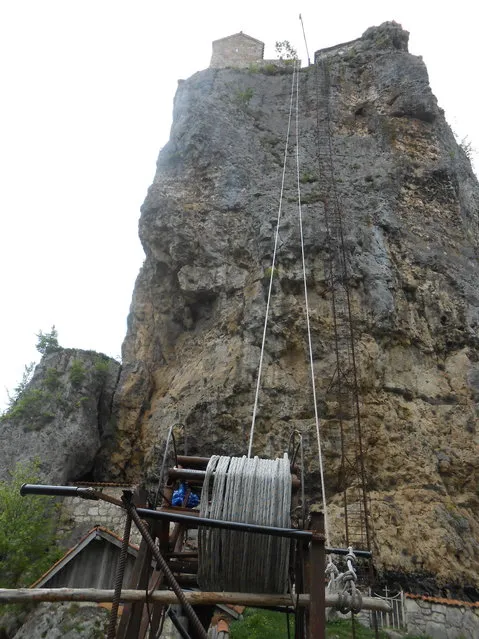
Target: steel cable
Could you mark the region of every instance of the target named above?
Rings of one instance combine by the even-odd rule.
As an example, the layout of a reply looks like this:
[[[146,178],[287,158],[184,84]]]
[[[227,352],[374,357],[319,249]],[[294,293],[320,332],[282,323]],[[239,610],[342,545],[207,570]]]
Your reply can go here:
[[[288,458],[286,454],[282,459],[270,460],[257,458],[214,456],[210,459],[206,472],[200,503],[200,516],[218,519],[278,527],[290,527],[291,491],[291,476]],[[206,589],[242,592],[273,593],[287,592],[290,542],[285,538],[200,527],[198,535],[199,551],[199,565],[198,580],[201,588]]]

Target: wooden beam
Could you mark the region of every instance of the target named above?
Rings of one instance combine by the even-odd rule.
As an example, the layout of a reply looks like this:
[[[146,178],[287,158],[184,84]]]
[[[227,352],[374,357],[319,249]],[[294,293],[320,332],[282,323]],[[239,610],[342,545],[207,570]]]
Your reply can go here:
[[[210,460],[210,457],[189,456],[185,455],[178,455],[176,459],[179,466],[186,468],[197,469],[205,470]],[[298,467],[295,463],[292,468],[293,473],[297,475]]]
[[[210,460],[210,457],[188,456],[182,455],[178,455],[177,460],[178,464],[183,467],[195,469],[206,470],[208,464]]]
[[[310,595],[278,595],[246,593],[209,592],[197,591],[184,591],[184,596],[191,605],[209,605],[217,603],[251,606],[291,607],[297,603],[301,607],[309,606]],[[49,601],[112,602],[114,590],[107,590],[82,588],[76,589],[65,588],[53,589],[44,588],[36,589],[0,589],[0,603],[20,603],[30,601]],[[149,601],[165,604],[179,604],[178,599],[172,591],[158,590],[150,594]],[[383,600],[370,597],[363,597],[363,609],[391,612],[390,606]],[[145,590],[135,590],[127,589],[121,592],[120,602],[145,602]],[[326,608],[338,604],[338,595],[326,593],[325,600]]]
[[[325,639],[326,634],[325,599],[325,570],[326,566],[325,555],[324,518],[323,513],[317,512],[311,512],[311,523],[313,535],[309,550],[310,557],[309,576],[309,591],[311,599],[311,605],[309,611],[309,639]]]
[[[136,639],[145,639],[149,626],[150,628],[149,636],[156,637],[157,632],[164,606],[161,604],[155,603],[151,612],[149,605],[143,606],[142,618],[139,631]],[[169,525],[167,521],[156,522],[152,529],[152,534],[157,537],[160,544],[160,550],[164,544],[168,548]],[[164,576],[161,570],[156,565],[150,576],[148,587],[148,593],[162,586]]]
[[[197,575],[199,567],[199,563],[198,560],[192,561],[173,560],[168,562],[171,569],[173,573],[179,573]]]

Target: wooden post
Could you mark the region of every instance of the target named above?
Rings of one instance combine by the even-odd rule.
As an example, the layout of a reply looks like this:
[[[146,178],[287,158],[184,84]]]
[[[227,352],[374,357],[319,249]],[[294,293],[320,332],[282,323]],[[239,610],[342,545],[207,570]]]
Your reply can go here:
[[[301,541],[295,541],[296,547],[295,576],[295,587],[297,593],[309,592],[309,587],[305,589],[306,571],[306,558],[309,552],[305,543]],[[297,607],[295,614],[295,639],[304,639],[306,635],[307,622],[308,616],[308,607]],[[295,605],[297,596],[294,599]]]
[[[142,539],[137,558],[134,565],[133,572],[130,578],[130,588],[142,590],[144,592],[148,585],[149,577],[151,569],[152,558],[152,554],[146,542]],[[125,605],[123,611],[117,634],[117,639],[132,639],[137,637],[140,629],[143,607],[143,601]]]
[[[143,607],[142,617],[137,639],[144,639],[149,626],[150,626],[149,636],[155,638],[163,610],[163,605],[152,602],[151,606],[147,605]],[[162,522],[155,522],[152,526],[152,536],[158,538],[161,547],[163,542],[168,550],[169,523],[164,521]],[[148,585],[148,592],[153,591],[161,586],[163,581],[163,572],[156,566],[151,573]],[[151,612],[151,620],[149,614]],[[165,542],[161,540],[166,540]]]
[[[309,610],[309,639],[325,639],[325,609],[326,605],[325,588],[325,549],[324,526],[324,517],[323,513],[313,512],[311,514],[312,533],[313,533],[310,547],[309,576],[310,603]]]

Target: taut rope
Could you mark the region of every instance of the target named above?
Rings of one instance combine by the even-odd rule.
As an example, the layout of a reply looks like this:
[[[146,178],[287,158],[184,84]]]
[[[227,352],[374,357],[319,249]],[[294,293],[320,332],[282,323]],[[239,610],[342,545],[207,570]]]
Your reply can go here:
[[[283,166],[278,210],[273,253],[272,260],[266,310],[263,331],[259,365],[252,419],[248,450],[248,457],[251,457],[256,417],[259,395],[266,337],[267,328],[272,290],[277,251],[279,236],[279,231],[282,212],[283,198],[287,159],[293,108],[294,80],[298,72],[296,68],[298,62],[294,61],[293,74],[291,89],[289,113],[284,155]]]

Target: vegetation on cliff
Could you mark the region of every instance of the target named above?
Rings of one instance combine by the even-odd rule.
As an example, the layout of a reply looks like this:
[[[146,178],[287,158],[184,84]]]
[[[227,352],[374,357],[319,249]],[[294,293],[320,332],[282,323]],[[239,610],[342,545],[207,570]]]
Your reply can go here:
[[[39,465],[37,461],[24,465],[17,464],[10,481],[0,481],[0,588],[10,588],[28,586],[52,565],[61,553],[55,542],[54,504],[50,498],[37,496],[24,498],[20,494],[20,486],[25,483],[39,483]]]

